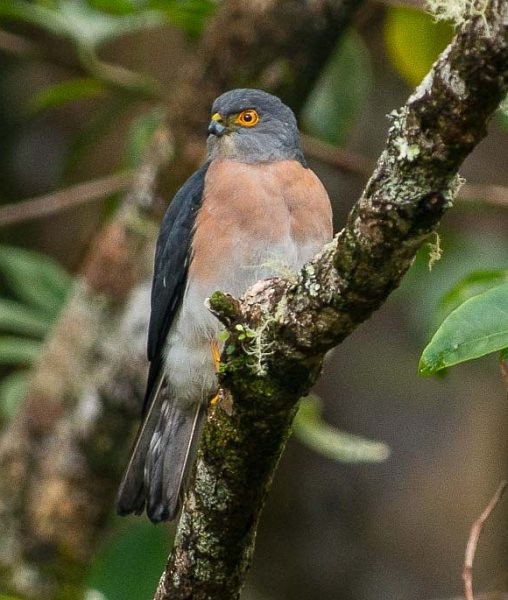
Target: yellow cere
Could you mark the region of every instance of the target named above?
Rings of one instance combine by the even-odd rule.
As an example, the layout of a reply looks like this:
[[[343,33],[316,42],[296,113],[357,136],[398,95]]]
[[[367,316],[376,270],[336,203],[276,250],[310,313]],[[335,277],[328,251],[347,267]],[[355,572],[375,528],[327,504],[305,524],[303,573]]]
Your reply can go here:
[[[259,121],[259,116],[255,109],[246,109],[237,115],[236,120],[235,118],[235,123],[245,127],[252,127],[256,125]]]
[[[211,117],[211,120],[218,122],[222,121],[223,119],[220,113],[216,112],[218,113],[214,113]]]

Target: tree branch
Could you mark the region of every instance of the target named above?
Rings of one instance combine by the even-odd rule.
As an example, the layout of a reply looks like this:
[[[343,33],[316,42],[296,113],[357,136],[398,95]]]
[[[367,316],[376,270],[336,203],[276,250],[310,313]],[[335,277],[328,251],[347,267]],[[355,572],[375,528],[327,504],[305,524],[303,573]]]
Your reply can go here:
[[[471,16],[402,109],[393,112],[387,143],[364,193],[351,212],[345,227],[314,261],[308,264],[294,280],[274,279],[255,285],[239,302],[218,291],[210,297],[210,309],[229,327],[233,355],[223,356],[222,384],[232,400],[227,412],[218,407],[211,410],[207,420],[192,481],[184,503],[174,547],[156,593],[155,600],[228,600],[238,598],[252,557],[257,522],[279,458],[288,436],[299,396],[306,394],[319,375],[325,352],[341,341],[378,308],[398,285],[414,258],[416,251],[437,226],[444,211],[451,206],[460,183],[457,173],[460,164],[486,134],[486,125],[508,88],[508,8],[506,0],[489,0],[481,13]],[[253,342],[247,345],[238,328],[250,328]]]
[[[0,227],[28,220],[45,216],[100,199],[125,190],[132,186],[134,175],[130,172],[126,172],[107,176],[95,180],[74,185],[74,186],[35,198],[24,200],[11,204],[0,206]]]
[[[371,174],[375,165],[374,161],[369,157],[340,148],[307,135],[302,135],[302,143],[306,156],[317,160],[340,170],[367,177]],[[461,201],[467,203],[479,202],[490,206],[508,208],[508,188],[500,185],[490,184],[480,184],[472,182],[463,184],[458,191],[456,198]]]
[[[106,518],[112,509],[116,488],[127,457],[132,424],[139,410],[145,375],[145,340],[148,311],[148,284],[157,229],[150,218],[154,195],[153,182],[169,154],[167,135],[162,130],[158,149],[137,175],[133,191],[106,229],[100,233],[83,268],[83,275],[46,346],[24,405],[0,441],[0,591],[28,599],[55,600],[80,596],[86,568],[98,543],[103,539]],[[249,0],[224,0],[209,25],[192,64],[185,65],[169,99],[168,119],[177,157],[168,173],[164,196],[169,196],[202,158],[211,101],[226,89],[240,85],[262,85],[300,104],[362,0],[324,0],[316,4],[300,0],[269,0],[254,3]]]

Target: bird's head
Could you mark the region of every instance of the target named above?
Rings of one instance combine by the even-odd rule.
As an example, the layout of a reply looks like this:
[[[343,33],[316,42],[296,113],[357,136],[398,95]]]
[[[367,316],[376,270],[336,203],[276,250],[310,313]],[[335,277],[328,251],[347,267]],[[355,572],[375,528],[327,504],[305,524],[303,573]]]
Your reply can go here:
[[[295,115],[278,97],[255,89],[236,89],[220,95],[213,103],[211,118],[208,129],[208,158],[226,158],[249,163],[295,159],[304,162]]]

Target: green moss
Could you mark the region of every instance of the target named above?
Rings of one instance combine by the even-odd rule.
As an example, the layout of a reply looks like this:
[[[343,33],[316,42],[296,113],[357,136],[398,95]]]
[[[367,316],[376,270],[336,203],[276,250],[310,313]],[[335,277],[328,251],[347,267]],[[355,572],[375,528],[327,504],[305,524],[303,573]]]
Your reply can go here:
[[[208,298],[208,303],[213,312],[222,317],[233,320],[238,317],[238,303],[233,297],[220,291],[216,291]]]

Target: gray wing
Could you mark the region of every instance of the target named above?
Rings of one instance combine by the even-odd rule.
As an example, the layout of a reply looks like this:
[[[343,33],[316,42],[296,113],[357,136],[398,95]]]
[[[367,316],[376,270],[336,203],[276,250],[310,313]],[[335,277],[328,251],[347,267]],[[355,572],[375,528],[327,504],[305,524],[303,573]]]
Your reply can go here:
[[[146,505],[151,519],[157,521],[172,517],[177,508],[179,489],[173,490],[177,483],[181,487],[187,467],[190,450],[193,446],[203,418],[199,405],[195,407],[196,414],[182,415],[170,395],[168,388],[164,383],[163,352],[166,338],[182,300],[186,284],[191,248],[191,241],[197,213],[201,205],[208,162],[190,177],[177,193],[171,203],[163,220],[156,247],[147,352],[150,365],[143,409],[143,419],[117,497],[117,512],[124,515],[133,512],[140,514]],[[173,470],[155,468],[164,457],[170,455],[174,457]],[[148,457],[154,435],[158,441],[155,445],[163,454],[158,451],[155,456]]]
[[[162,222],[156,248],[151,298],[151,311],[148,335],[147,354],[150,366],[143,411],[145,415],[161,367],[162,355],[166,338],[176,313],[180,305],[185,288],[190,257],[191,241],[197,213],[201,205],[205,179],[209,164],[206,163],[192,175],[176,194],[169,207]]]

